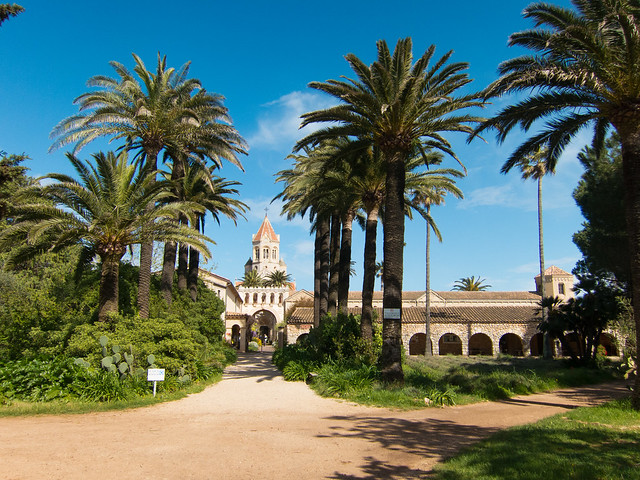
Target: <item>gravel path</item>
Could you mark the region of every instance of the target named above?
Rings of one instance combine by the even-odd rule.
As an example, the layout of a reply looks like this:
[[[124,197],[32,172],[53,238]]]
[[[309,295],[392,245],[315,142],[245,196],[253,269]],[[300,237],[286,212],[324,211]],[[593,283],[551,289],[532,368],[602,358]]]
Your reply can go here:
[[[185,399],[141,409],[90,414],[9,418],[0,418],[0,480],[51,479],[152,479],[156,480],[199,479],[422,479],[437,461],[502,428],[529,423],[577,406],[596,404],[626,394],[623,384],[612,384],[519,397],[506,401],[440,409],[433,408],[407,412],[361,406],[319,397],[303,383],[285,382],[270,362],[270,353],[240,355],[238,363],[226,370],[223,381]]]

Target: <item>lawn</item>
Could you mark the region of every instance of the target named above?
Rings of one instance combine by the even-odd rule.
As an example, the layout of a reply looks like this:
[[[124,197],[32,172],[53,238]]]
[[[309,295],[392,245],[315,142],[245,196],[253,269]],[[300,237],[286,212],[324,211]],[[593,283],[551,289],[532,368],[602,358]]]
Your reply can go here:
[[[614,364],[599,368],[573,367],[563,359],[546,360],[529,357],[481,357],[437,356],[431,357],[413,356],[406,358],[404,364],[405,384],[401,386],[383,384],[377,380],[374,369],[363,367],[358,370],[346,369],[338,365],[325,365],[319,369],[313,388],[321,395],[343,398],[363,404],[386,407],[407,408],[473,403],[482,401],[504,399],[521,394],[530,394],[562,388],[605,382],[618,378]]]
[[[434,478],[438,480],[496,480],[500,479],[519,480],[547,480],[551,479],[576,480],[629,480],[640,479],[640,412],[631,410],[629,398],[590,408],[581,408],[554,416],[526,426],[516,427],[500,432],[469,448],[435,468]]]

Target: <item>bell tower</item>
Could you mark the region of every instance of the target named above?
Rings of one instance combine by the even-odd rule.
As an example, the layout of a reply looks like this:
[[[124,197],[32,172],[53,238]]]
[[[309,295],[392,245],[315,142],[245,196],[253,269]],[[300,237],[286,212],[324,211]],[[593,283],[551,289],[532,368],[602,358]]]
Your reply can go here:
[[[264,278],[274,271],[283,271],[285,274],[287,268],[285,262],[280,259],[280,235],[276,234],[268,218],[266,213],[264,219],[256,234],[252,235],[252,256],[245,265],[245,273],[251,270],[255,270]]]

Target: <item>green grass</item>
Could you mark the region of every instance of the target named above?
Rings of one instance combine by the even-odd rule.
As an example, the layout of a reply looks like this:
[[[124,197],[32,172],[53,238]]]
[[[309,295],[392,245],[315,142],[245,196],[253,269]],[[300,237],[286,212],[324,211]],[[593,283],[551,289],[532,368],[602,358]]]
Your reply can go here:
[[[546,419],[530,425],[512,428],[498,433],[466,450],[435,468],[434,478],[438,480],[496,480],[500,479],[519,480],[547,480],[551,479],[576,480],[629,480],[640,479],[640,412],[631,410],[630,401],[626,399],[591,408],[581,408]]]
[[[128,400],[109,402],[91,402],[72,399],[68,400],[56,400],[48,402],[39,402],[13,401],[9,404],[0,405],[0,417],[40,415],[79,414],[86,413],[128,409],[145,407],[157,404],[181,399],[189,395],[201,392],[208,386],[218,382],[222,379],[222,373],[217,373],[208,379],[195,382],[185,388],[175,391],[158,393],[155,398],[151,395],[136,397]]]
[[[421,408],[430,405],[467,404],[490,400],[506,399],[516,395],[537,393],[561,388],[606,382],[617,378],[613,366],[597,369],[582,367],[572,367],[564,360],[544,360],[540,358],[435,356],[430,358],[420,357],[407,357],[404,364],[405,384],[401,386],[383,384],[370,371],[368,377],[371,381],[362,381],[354,371],[338,365],[322,366],[313,387],[320,395],[342,398],[362,404],[402,409]],[[358,378],[359,382],[352,382],[352,378]]]

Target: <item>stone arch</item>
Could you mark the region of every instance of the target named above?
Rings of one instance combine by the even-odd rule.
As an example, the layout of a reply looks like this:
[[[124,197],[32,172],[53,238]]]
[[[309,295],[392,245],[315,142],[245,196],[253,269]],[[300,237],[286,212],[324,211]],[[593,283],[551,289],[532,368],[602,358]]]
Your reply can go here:
[[[299,335],[296,340],[296,343],[301,343],[305,341],[309,336],[309,334],[308,333],[304,333],[300,335]]]
[[[276,318],[274,314],[266,309],[262,309],[254,313],[252,317],[255,327],[252,327],[252,335],[260,336],[262,340],[265,340],[264,336],[266,336],[266,341],[270,342],[274,340],[276,333]]]
[[[409,345],[409,355],[424,355],[426,351],[426,333],[416,333],[410,338]]]
[[[469,342],[469,355],[493,355],[493,344],[490,337],[483,333],[476,333],[470,337]]]
[[[499,343],[499,351],[501,354],[505,354],[513,356],[523,356],[523,343],[521,337],[516,334],[512,333],[507,333],[501,337]]]
[[[453,333],[446,333],[440,337],[438,344],[439,348],[439,355],[444,355],[448,354],[457,355],[462,355],[462,342],[459,336]]]
[[[602,333],[600,336],[600,344],[605,348],[607,356],[619,356],[619,352],[616,340],[614,336],[608,333]]]
[[[239,324],[234,324],[231,329],[231,343],[234,348],[239,349],[240,347],[241,332],[241,328]]]
[[[538,332],[531,337],[530,344],[530,356],[543,356],[543,333]]]

